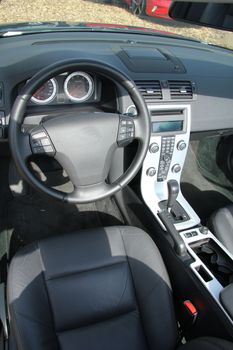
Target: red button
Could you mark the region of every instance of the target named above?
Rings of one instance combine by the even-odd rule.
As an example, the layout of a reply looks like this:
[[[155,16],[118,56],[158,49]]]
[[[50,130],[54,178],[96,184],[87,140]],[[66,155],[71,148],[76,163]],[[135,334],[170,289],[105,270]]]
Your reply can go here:
[[[185,302],[183,303],[187,310],[194,316],[198,315],[197,314],[197,310],[196,308],[190,300],[185,300],[187,301],[183,301]]]

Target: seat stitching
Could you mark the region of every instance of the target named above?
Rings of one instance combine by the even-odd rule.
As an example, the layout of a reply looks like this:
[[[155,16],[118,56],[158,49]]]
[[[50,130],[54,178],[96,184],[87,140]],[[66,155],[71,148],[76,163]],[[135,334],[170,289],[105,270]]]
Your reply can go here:
[[[13,306],[11,305],[9,305],[9,311],[14,315],[12,318],[12,323],[13,329],[15,333],[16,337],[16,342],[18,347],[23,350],[23,339],[21,330],[18,324],[19,323],[16,316],[16,312]],[[11,271],[15,270],[14,269],[13,267],[16,265],[16,261],[17,260],[13,259],[11,265]],[[14,299],[13,298],[13,288],[12,291],[8,288],[10,300]],[[34,244],[36,248],[36,246],[38,245]]]
[[[49,329],[53,328],[52,326],[51,328],[49,324],[46,324],[31,317],[20,312],[18,312],[16,311],[15,313],[20,316],[21,316],[26,319],[33,322],[41,325]]]
[[[76,330],[79,330],[87,328],[92,327],[99,324],[111,321],[112,320],[120,318],[132,313],[138,312],[138,310],[136,308],[128,311],[126,311],[117,315],[112,315],[114,316],[101,320],[100,320],[96,322],[88,324],[89,325],[80,326],[68,329],[65,329],[57,332],[57,334],[59,334]]]
[[[120,297],[119,301],[116,306],[115,309],[117,309],[121,303],[122,300],[126,290],[128,283],[129,276],[128,271],[127,269],[127,275],[124,288]]]
[[[136,302],[139,313],[139,318],[141,322],[141,327],[142,327],[145,339],[145,341],[148,347],[148,349],[150,348],[149,344],[144,327],[144,326],[141,319],[141,315],[140,308],[137,295],[134,281],[133,276],[132,270],[129,261],[127,253],[127,251],[124,240],[121,228],[119,227],[118,227],[121,237],[125,252],[126,257],[128,264],[132,279],[132,283],[134,288]]]
[[[43,278],[42,279],[44,283],[46,295],[47,295],[49,307],[50,308],[51,316],[53,321],[53,325],[52,327],[54,331],[55,337],[57,343],[57,347],[59,350],[58,338],[57,340],[56,334],[55,323],[54,319],[54,315],[52,306],[49,293],[47,286],[46,279],[45,280],[45,275],[43,267],[44,267],[44,263],[42,258],[41,251],[39,244],[39,241],[37,244],[38,246],[39,254],[40,262],[41,260],[42,274]]]
[[[78,271],[67,273],[56,275],[55,275],[52,277],[45,279],[46,282],[51,281],[58,279],[60,279],[68,277],[75,275],[86,273],[93,272],[97,270],[106,269],[120,264],[127,263],[127,261],[120,261],[118,262],[98,267],[86,270]]]

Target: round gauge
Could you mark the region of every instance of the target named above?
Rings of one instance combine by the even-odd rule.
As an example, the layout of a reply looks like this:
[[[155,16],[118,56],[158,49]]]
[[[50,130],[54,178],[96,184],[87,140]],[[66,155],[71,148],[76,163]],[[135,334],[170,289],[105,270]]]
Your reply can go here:
[[[31,98],[31,101],[38,104],[45,104],[49,103],[53,100],[57,93],[57,84],[55,79],[51,79],[45,83],[39,88],[36,91]]]
[[[94,84],[93,80],[89,74],[82,72],[74,72],[67,77],[64,83],[64,88],[65,92],[69,99],[75,102],[82,102],[88,100],[92,94],[94,90]]]

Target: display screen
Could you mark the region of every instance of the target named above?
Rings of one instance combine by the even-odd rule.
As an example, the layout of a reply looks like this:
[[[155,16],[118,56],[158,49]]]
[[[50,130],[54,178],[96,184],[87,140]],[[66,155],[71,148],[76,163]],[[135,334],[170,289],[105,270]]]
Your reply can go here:
[[[156,122],[152,122],[152,132],[155,133],[167,132],[178,131],[182,131],[183,129],[183,121],[181,120],[177,121],[168,121]]]

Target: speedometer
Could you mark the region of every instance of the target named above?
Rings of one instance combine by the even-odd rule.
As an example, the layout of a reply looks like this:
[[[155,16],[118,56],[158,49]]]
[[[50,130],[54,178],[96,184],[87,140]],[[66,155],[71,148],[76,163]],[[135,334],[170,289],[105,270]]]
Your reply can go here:
[[[38,104],[46,104],[51,102],[55,97],[57,93],[57,84],[55,79],[53,78],[48,81],[39,88],[36,91],[31,98],[31,101]]]
[[[93,93],[94,89],[94,83],[92,78],[89,74],[82,72],[74,72],[67,77],[64,83],[64,88],[65,92],[69,99],[75,102],[83,102],[89,99]]]

